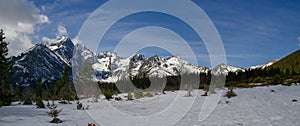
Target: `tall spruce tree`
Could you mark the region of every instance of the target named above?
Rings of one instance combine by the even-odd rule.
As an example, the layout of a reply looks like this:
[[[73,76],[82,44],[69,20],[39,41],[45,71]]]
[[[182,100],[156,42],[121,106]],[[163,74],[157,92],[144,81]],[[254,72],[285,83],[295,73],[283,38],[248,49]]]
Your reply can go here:
[[[11,67],[8,60],[7,55],[8,57],[8,47],[7,47],[9,43],[5,41],[4,33],[2,29],[0,31],[0,103],[2,103],[4,105],[10,105],[11,103],[11,99],[12,99],[10,87],[9,77],[10,77],[12,72],[11,71]]]
[[[39,78],[37,81],[36,87],[36,91],[35,94],[36,92],[36,97],[38,97],[42,98],[43,89],[42,82],[42,78]]]
[[[57,96],[61,99],[62,98],[64,100],[74,100],[76,96],[75,88],[71,80],[69,80],[69,73],[68,66],[69,65],[65,64],[62,76],[60,80],[58,80],[55,86],[55,91],[54,91]]]

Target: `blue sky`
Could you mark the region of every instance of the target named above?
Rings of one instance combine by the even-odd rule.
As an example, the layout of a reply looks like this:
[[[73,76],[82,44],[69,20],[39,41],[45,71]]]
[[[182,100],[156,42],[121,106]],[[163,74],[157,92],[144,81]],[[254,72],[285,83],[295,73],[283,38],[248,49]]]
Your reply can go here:
[[[203,9],[213,22],[217,29],[222,39],[227,56],[227,63],[234,66],[245,68],[254,65],[263,64],[274,59],[279,59],[294,51],[298,50],[300,46],[300,1],[292,0],[250,0],[246,1],[238,0],[193,0],[197,5]],[[48,41],[63,35],[73,38],[77,35],[81,27],[85,21],[92,12],[103,4],[106,0],[90,0],[86,1],[82,0],[34,0],[28,1],[24,0],[18,1],[11,0],[15,3],[5,5],[14,8],[20,9],[18,12],[26,12],[35,14],[32,19],[28,19],[22,18],[15,19],[14,16],[19,16],[17,12],[10,15],[11,20],[19,20],[17,23],[18,27],[14,27],[13,24],[7,25],[3,25],[4,30],[8,29],[7,34],[19,34],[11,37],[21,36],[27,42],[11,46],[12,50],[16,50],[12,55],[23,50],[30,46],[42,41]],[[116,42],[118,33],[125,32],[140,25],[145,26],[153,23],[160,26],[165,26],[183,34],[191,42],[188,44],[198,48],[193,48],[197,55],[199,65],[204,65],[210,67],[205,46],[192,32],[192,31],[179,21],[163,14],[150,13],[144,15],[129,17],[120,22],[118,27],[111,30],[114,31],[107,38],[107,51],[109,51],[109,43]],[[149,56],[154,54],[153,52],[163,55],[167,53],[156,48],[156,50],[146,49],[142,52]],[[17,44],[18,39],[8,39],[12,44],[15,40]],[[25,31],[18,31],[19,27],[28,29]],[[5,15],[0,11],[0,17]],[[13,28],[16,30],[8,31]],[[179,8],[183,10],[186,8]],[[172,23],[166,23],[167,21]]]

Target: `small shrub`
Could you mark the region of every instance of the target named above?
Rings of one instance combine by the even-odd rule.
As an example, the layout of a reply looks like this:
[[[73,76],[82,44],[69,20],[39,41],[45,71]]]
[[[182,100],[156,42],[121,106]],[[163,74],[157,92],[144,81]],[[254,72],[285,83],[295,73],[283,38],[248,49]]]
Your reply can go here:
[[[299,100],[293,99],[292,102],[297,102]]]
[[[37,108],[45,108],[45,106],[43,102],[41,97],[37,97],[36,100],[36,104]]]
[[[55,106],[47,106],[51,109],[49,110],[51,111],[47,112],[50,117],[54,117],[53,118],[50,122],[51,123],[62,123],[62,120],[56,117],[60,116],[58,115],[62,110],[63,109],[58,110],[55,108],[57,108],[56,104]]]
[[[51,123],[62,123],[62,120],[58,118],[52,118],[54,119],[49,122]]]
[[[276,93],[276,91],[274,90],[269,90],[273,93]]]
[[[82,110],[83,107],[82,102],[81,104],[78,100],[77,105],[77,110]]]
[[[144,97],[143,91],[141,90],[136,90],[134,93],[134,95],[136,99],[140,99],[140,98]]]
[[[200,96],[208,96],[208,91],[204,91],[206,92]]]
[[[113,99],[112,98],[113,92],[111,91],[103,91],[103,94],[107,100]]]
[[[118,96],[116,97],[115,98],[116,101],[121,101],[122,99],[122,98]]]
[[[145,95],[145,97],[153,97],[153,94],[150,92],[146,92]]]
[[[234,91],[233,93],[233,89],[229,89],[224,96],[224,97],[228,97],[229,98],[237,96],[235,93]]]
[[[230,104],[231,102],[226,100],[225,102],[226,104]]]

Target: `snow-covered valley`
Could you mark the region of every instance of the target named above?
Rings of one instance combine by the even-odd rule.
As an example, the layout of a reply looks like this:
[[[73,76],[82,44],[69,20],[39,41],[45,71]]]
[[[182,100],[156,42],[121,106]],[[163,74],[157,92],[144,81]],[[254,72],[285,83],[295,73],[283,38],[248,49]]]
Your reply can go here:
[[[296,125],[300,125],[299,117],[300,119],[300,85],[285,86],[279,85],[275,86],[235,89],[234,92],[238,95],[229,99],[222,96],[227,92],[224,90],[222,95],[214,110],[208,118],[201,122],[199,120],[199,113],[206,98],[212,97],[212,96],[217,94],[210,94],[206,97],[201,96],[205,92],[201,90],[196,90],[192,91],[193,97],[185,97],[177,91],[173,92],[167,90],[165,94],[159,95],[152,97],[147,97],[130,101],[126,101],[123,95],[123,101],[117,101],[113,100],[107,102],[102,95],[99,102],[88,102],[88,98],[80,101],[85,105],[89,105],[89,110],[77,110],[75,101],[71,104],[62,104],[56,103],[58,108],[62,108],[62,111],[58,117],[64,121],[60,124],[54,124],[48,122],[52,119],[47,114],[48,109],[39,109],[34,105],[18,105],[16,101],[12,106],[4,107],[0,107],[0,126],[18,126],[22,125],[27,126],[31,125],[40,126],[61,126],[72,126],[76,125],[80,126],[84,126],[90,123],[94,123],[97,125],[106,124],[103,122],[97,122],[98,117],[104,117],[109,119],[105,121],[110,123],[112,125],[120,125],[124,124],[133,125],[150,125],[146,123],[124,122],[119,117],[113,116],[111,106],[120,111],[127,114],[129,116],[146,116],[154,114],[163,110],[169,106],[176,97],[179,102],[176,104],[184,105],[195,98],[195,100],[186,115],[176,122],[171,122],[177,125]],[[157,122],[156,125],[163,124],[163,122]],[[176,115],[169,115],[170,119]],[[162,118],[166,122],[169,118]],[[45,100],[44,104],[48,104]]]

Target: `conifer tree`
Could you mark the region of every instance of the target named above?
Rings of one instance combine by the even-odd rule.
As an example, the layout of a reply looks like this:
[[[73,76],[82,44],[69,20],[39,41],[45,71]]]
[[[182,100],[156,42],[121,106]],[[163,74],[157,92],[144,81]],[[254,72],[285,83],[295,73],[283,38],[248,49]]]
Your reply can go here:
[[[42,80],[40,77],[37,81],[36,90],[36,104],[37,108],[45,108],[45,107],[42,100],[42,95],[43,89],[42,84]]]
[[[51,109],[49,110],[51,111],[47,112],[49,116],[53,118],[50,122],[51,123],[62,123],[63,121],[62,120],[58,118],[59,114],[62,110],[63,109],[58,110],[56,105],[52,106],[47,106]]]
[[[55,91],[54,91],[56,95],[57,95],[61,98],[63,98],[63,100],[69,100],[67,101],[74,100],[76,98],[76,94],[74,85],[73,84],[69,78],[69,73],[68,66],[69,65],[65,64],[63,73],[61,79],[57,81],[56,85],[55,86]]]
[[[38,97],[42,98],[43,87],[42,86],[42,80],[40,77],[37,81],[36,88],[36,97]]]
[[[5,39],[3,30],[1,28],[0,33],[0,104],[6,105],[10,105],[12,100],[11,101],[12,97],[10,87],[9,78],[11,75],[11,68],[7,58],[8,54],[8,47],[7,47],[9,43],[4,40]]]
[[[15,98],[20,101],[22,101],[23,100],[22,91],[20,88],[21,87],[17,87],[15,91]]]

